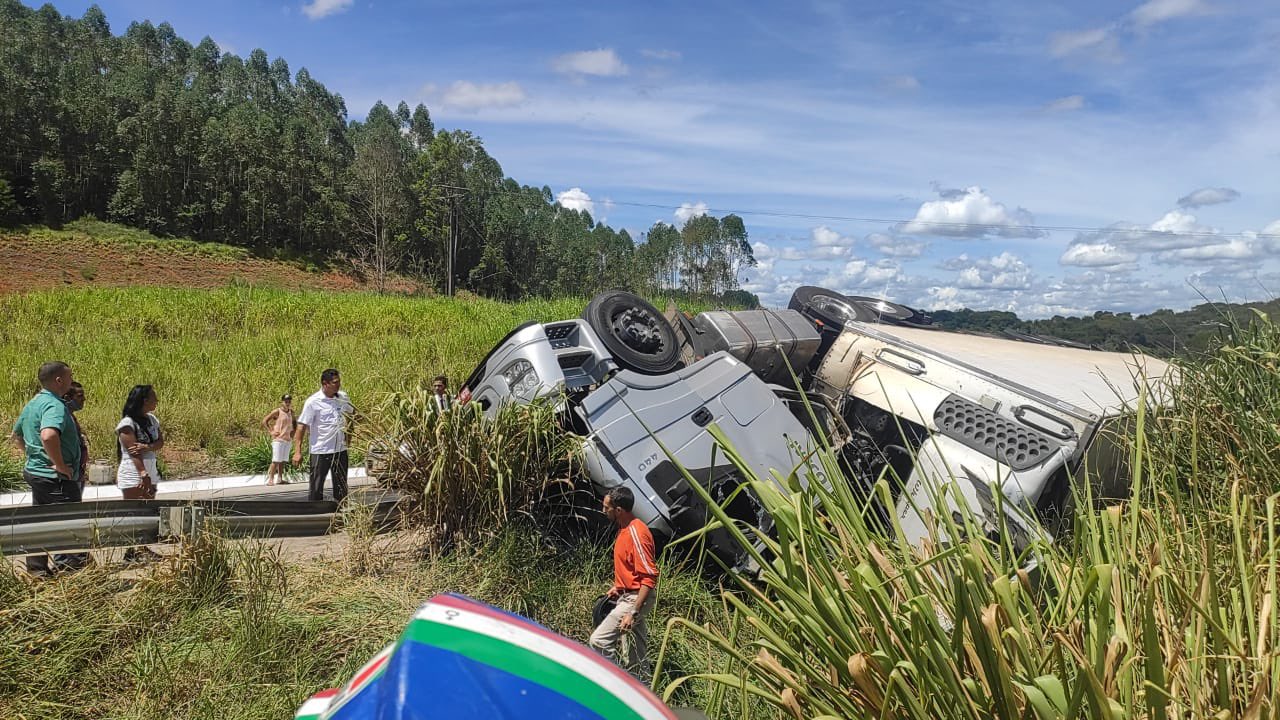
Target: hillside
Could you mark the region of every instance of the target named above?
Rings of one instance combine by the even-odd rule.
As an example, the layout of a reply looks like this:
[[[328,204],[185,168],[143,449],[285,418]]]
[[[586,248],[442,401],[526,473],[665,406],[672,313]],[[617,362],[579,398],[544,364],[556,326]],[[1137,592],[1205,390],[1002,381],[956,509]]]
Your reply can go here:
[[[212,243],[199,243],[184,239],[157,237],[149,233],[115,224],[86,219],[72,222],[57,231],[41,227],[0,231],[0,249],[4,270],[0,275],[0,294],[60,288],[149,286],[195,288],[219,288],[235,283],[294,289],[363,290],[369,283],[336,266],[324,270],[305,260],[286,261],[257,257],[242,248]],[[401,278],[393,278],[388,289],[402,293],[418,291],[418,284]]]

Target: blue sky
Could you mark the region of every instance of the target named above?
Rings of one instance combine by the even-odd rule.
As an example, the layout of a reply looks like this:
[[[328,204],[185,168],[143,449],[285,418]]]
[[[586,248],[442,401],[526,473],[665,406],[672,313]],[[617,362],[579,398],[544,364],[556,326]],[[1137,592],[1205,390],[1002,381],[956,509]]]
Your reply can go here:
[[[229,0],[217,3],[99,2],[116,33],[135,20],[168,21],[190,41],[207,35],[242,57],[258,46],[311,74],[345,99],[352,118],[362,117],[376,100],[426,102],[438,126],[477,132],[508,175],[527,185],[550,186],[568,205],[590,209],[596,219],[639,236],[656,220],[675,222],[699,211],[742,213],[761,265],[745,274],[745,287],[781,306],[798,284],[820,284],[850,293],[879,295],[922,308],[1012,309],[1024,317],[1188,307],[1207,297],[1237,301],[1280,296],[1280,7],[1263,0],[1036,1],[996,0],[825,2],[597,3],[573,7],[549,3],[299,0],[282,4]],[[89,3],[56,2],[59,11],[78,16]]]

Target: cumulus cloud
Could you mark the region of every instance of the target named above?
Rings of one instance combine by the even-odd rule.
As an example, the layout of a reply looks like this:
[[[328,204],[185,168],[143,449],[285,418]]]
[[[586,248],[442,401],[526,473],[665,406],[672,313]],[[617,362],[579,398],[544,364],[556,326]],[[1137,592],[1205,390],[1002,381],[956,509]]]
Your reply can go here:
[[[1043,109],[1047,112],[1067,112],[1079,110],[1085,107],[1085,99],[1083,95],[1076,94],[1058,98],[1046,104]]]
[[[1137,27],[1143,28],[1180,17],[1204,14],[1210,13],[1210,8],[1201,0],[1149,0],[1132,11],[1130,18]]]
[[[677,227],[681,227],[692,218],[708,214],[709,206],[704,202],[700,201],[696,203],[682,203],[680,207],[675,210],[674,215],[677,222]]]
[[[1042,238],[1046,233],[1033,227],[1034,217],[1026,210],[1020,207],[1012,210],[988,196],[981,188],[974,186],[963,190],[939,190],[940,199],[923,203],[912,220],[896,227],[894,231],[906,234],[918,234],[964,238],[980,238],[997,236],[1009,238]]]
[[[838,232],[824,225],[813,228],[811,232],[811,242],[814,247],[839,247],[846,248],[854,245],[854,239],[850,237],[840,235]]]
[[[442,92],[440,99],[440,104],[450,109],[462,112],[473,112],[489,108],[511,107],[524,103],[527,97],[522,87],[516,82],[495,83],[491,84],[456,81]],[[436,87],[428,85],[424,90],[424,94],[433,94]]]
[[[927,243],[913,238],[882,233],[872,233],[865,236],[864,241],[882,254],[890,257],[909,258],[920,257],[927,247]]]
[[[1280,236],[1280,219],[1272,222],[1265,227],[1260,233],[1263,235],[1271,235]]]
[[[316,20],[345,11],[353,5],[354,0],[311,0],[302,5],[302,11],[310,20]]]
[[[1178,199],[1177,203],[1180,207],[1189,208],[1198,208],[1204,206],[1226,203],[1239,199],[1240,193],[1232,188],[1222,187],[1206,187],[1194,191]]]
[[[570,210],[584,211],[594,216],[595,205],[589,194],[578,187],[574,187],[557,194],[556,201],[563,207]]]
[[[1187,247],[1156,253],[1154,257],[1158,262],[1186,262],[1239,261],[1259,257],[1266,249],[1259,241],[1242,238],[1235,238],[1218,242],[1209,242],[1193,247]]]
[[[992,257],[970,260],[964,255],[944,263],[944,268],[958,271],[955,286],[964,289],[1020,290],[1029,288],[1032,281],[1032,273],[1030,267],[1020,258],[1010,252],[1006,251]]]
[[[1138,258],[1136,254],[1120,248],[1110,241],[1075,243],[1069,246],[1059,259],[1060,265],[1097,268],[1113,268],[1132,265],[1137,262]]]
[[[586,76],[609,77],[626,75],[629,70],[613,49],[609,48],[598,49],[564,54],[553,59],[552,68],[557,72],[572,76]]]
[[[640,54],[645,57],[656,60],[669,61],[680,60],[682,57],[682,53],[676,50],[664,49],[641,49]]]
[[[1199,223],[1194,215],[1180,210],[1171,210],[1153,223],[1146,225],[1123,222],[1114,223],[1103,230],[1078,234],[1063,257],[1074,257],[1072,248],[1077,246],[1110,244],[1122,252],[1163,251],[1195,247],[1206,243],[1205,238],[1212,238],[1220,232],[1216,229]],[[1082,259],[1096,254],[1096,249],[1075,251]]]
[[[867,288],[878,288],[899,279],[901,274],[901,267],[895,262],[888,260],[880,260],[873,262],[866,259],[855,258],[847,262],[840,273],[842,282],[833,283],[846,292],[853,290],[863,290]]]

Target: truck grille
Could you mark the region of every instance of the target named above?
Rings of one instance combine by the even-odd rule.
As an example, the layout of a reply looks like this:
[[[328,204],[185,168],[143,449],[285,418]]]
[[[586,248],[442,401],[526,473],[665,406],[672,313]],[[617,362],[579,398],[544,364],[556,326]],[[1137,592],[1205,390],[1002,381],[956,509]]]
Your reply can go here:
[[[942,433],[1017,470],[1029,468],[1044,462],[1060,444],[1047,436],[1003,417],[988,409],[956,395],[951,395],[940,404],[934,415],[934,423]]]

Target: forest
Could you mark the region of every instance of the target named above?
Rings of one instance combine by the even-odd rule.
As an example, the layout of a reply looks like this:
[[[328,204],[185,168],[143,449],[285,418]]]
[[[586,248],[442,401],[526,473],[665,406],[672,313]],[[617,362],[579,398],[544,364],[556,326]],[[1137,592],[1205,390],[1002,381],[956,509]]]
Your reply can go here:
[[[115,36],[102,10],[92,5],[80,19],[62,15],[50,4],[33,11],[16,0],[0,1],[0,223],[57,225],[90,215],[162,235],[242,246],[267,257],[307,257],[352,267],[380,287],[392,272],[413,274],[445,293],[460,289],[500,299],[586,295],[607,287],[681,291],[704,297],[737,296],[738,270],[755,264],[742,218],[697,216],[680,227],[658,222],[641,241],[556,202],[550,188],[526,186],[507,176],[477,135],[464,129],[437,128],[426,106],[377,102],[360,121],[351,118],[344,101],[303,68],[292,72],[287,61],[256,48],[244,58],[222,51],[209,36],[194,44],[178,36],[168,23],[137,22]]]

